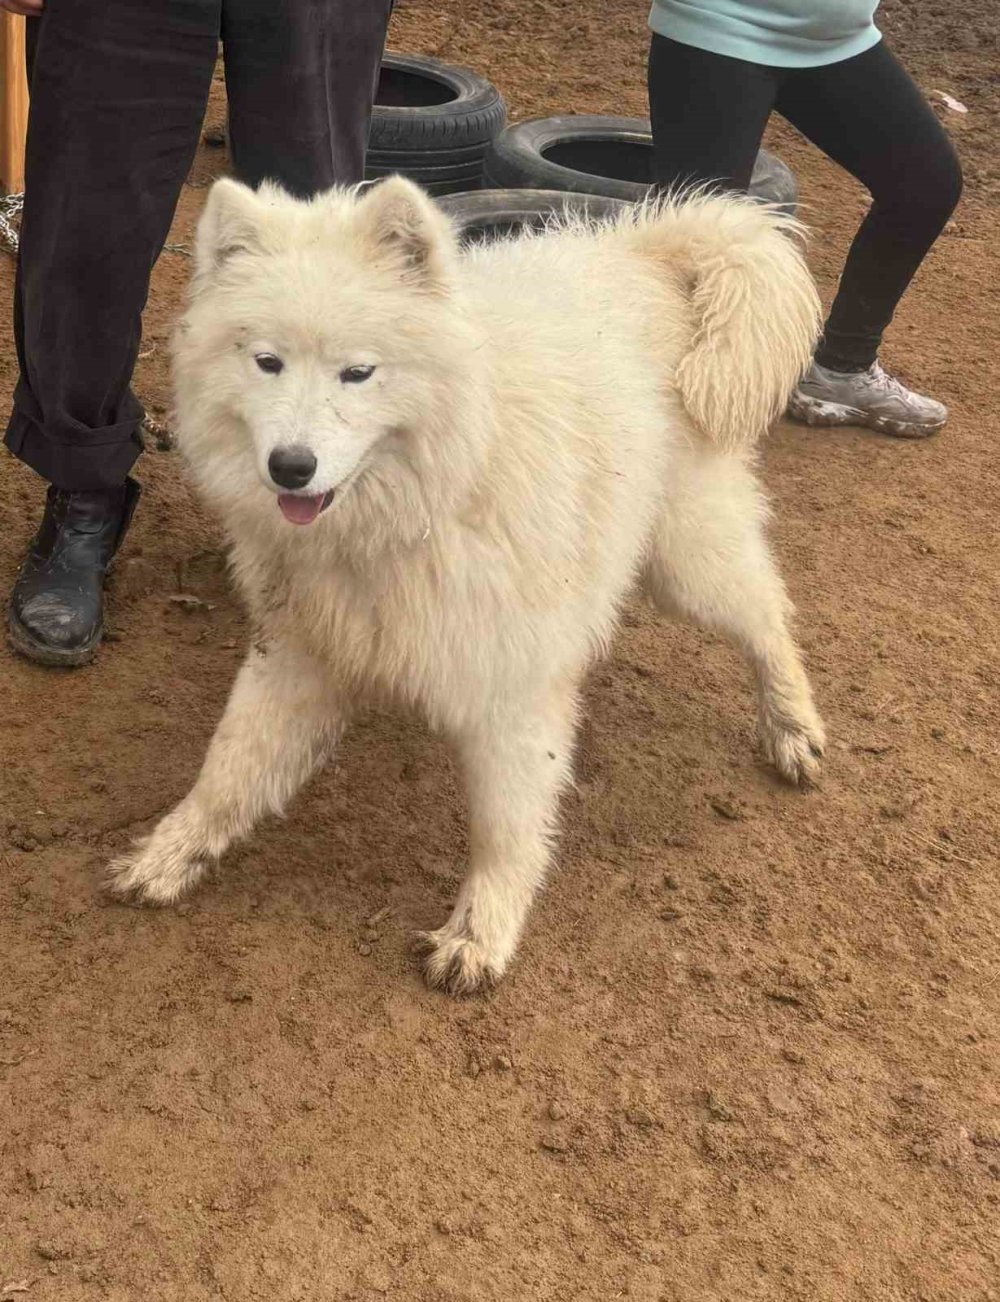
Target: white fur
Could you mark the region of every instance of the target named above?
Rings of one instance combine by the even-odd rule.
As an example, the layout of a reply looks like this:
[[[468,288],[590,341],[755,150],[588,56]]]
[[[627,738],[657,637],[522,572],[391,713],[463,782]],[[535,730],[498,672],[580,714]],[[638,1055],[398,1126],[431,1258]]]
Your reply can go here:
[[[471,817],[471,867],[449,922],[428,937],[428,979],[457,992],[502,975],[548,865],[559,792],[570,776],[581,679],[590,660],[609,645],[623,596],[640,579],[657,605],[732,636],[757,674],[763,748],[793,782],[813,777],[824,735],[788,625],[789,605],[763,536],[765,506],[751,469],[752,448],[808,363],[817,327],[817,297],[787,222],[747,200],[700,195],[641,210],[608,228],[573,224],[462,255],[442,213],[411,184],[395,178],[363,194],[336,191],[305,204],[269,188],[256,195],[227,180],[214,187],[201,223],[192,298],[175,344],[178,434],[200,489],[226,523],[236,575],[259,631],[193,791],[135,852],[112,866],[113,888],[152,902],[170,902],[265,812],[277,812],[327,754],[357,701],[378,698],[416,707],[454,740],[464,773]],[[337,489],[332,506],[304,528],[285,521],[268,478],[267,457],[280,444],[306,444],[319,460],[310,493]],[[252,359],[260,351],[283,358],[281,375],[263,374]],[[376,365],[366,384],[344,384],[344,367]]]

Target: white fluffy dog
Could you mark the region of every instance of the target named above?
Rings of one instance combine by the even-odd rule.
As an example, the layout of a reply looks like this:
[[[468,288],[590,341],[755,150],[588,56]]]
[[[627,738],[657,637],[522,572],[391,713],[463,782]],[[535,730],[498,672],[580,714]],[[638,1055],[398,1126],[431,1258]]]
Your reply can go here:
[[[427,979],[452,991],[469,991],[506,970],[550,858],[559,792],[570,777],[581,680],[591,659],[608,646],[622,599],[638,579],[659,608],[729,635],[743,648],[756,676],[762,746],[792,782],[813,777],[824,735],[789,625],[789,603],[762,533],[766,509],[751,469],[752,446],[778,412],[810,357],[818,322],[817,294],[785,220],[743,198],[701,196],[645,209],[611,226],[572,225],[461,254],[444,215],[413,185],[395,177],[365,192],[332,192],[310,202],[221,180],[212,191],[199,229],[192,298],[175,343],[178,436],[200,490],[225,521],[235,573],[258,631],[193,790],[133,853],[111,866],[112,889],[155,904],[172,901],[264,814],[278,812],[332,750],[358,702],[378,699],[415,707],[454,741],[465,781],[471,821],[471,865],[449,921],[428,937]]]

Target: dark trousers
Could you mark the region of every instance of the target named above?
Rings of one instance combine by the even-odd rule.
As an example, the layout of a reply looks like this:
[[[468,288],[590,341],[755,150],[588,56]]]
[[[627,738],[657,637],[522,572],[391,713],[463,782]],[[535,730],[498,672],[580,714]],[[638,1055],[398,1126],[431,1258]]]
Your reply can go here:
[[[883,42],[853,58],[819,68],[791,69],[764,66],[706,52],[654,35],[649,61],[649,87],[657,182],[664,186],[703,180],[736,189],[746,188],[768,118],[774,109],[819,148],[863,183],[872,196],[872,205],[853,242],[816,359],[823,365],[843,372],[865,369],[874,361],[884,331],[913,276],[960,199],[962,180],[960,165],[950,141],[923,95]]]
[[[48,0],[42,17],[28,21],[30,101],[25,196],[15,303],[15,333],[21,372],[6,438],[8,448],[45,478],[64,490],[87,491],[120,485],[141,450],[138,429],[144,413],[130,387],[151,271],[167,235],[183,183],[195,153],[221,38],[224,48],[233,162],[237,176],[252,186],[269,177],[301,195],[362,178],[371,109],[391,0]]]

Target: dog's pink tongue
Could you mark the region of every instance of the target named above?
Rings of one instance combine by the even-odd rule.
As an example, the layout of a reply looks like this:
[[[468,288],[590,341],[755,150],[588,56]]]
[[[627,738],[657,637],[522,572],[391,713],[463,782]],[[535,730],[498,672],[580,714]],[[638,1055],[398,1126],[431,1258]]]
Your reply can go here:
[[[302,496],[291,494],[278,494],[278,504],[286,520],[297,525],[308,525],[316,519],[324,505],[324,494]]]

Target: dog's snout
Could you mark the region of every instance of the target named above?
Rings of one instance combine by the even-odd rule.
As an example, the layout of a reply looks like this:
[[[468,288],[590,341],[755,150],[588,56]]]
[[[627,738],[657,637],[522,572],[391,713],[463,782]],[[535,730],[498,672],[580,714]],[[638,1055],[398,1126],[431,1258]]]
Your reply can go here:
[[[291,446],[273,449],[268,460],[268,470],[272,479],[279,487],[291,490],[296,490],[306,487],[314,476],[317,466],[317,458],[309,449],[301,446]]]

